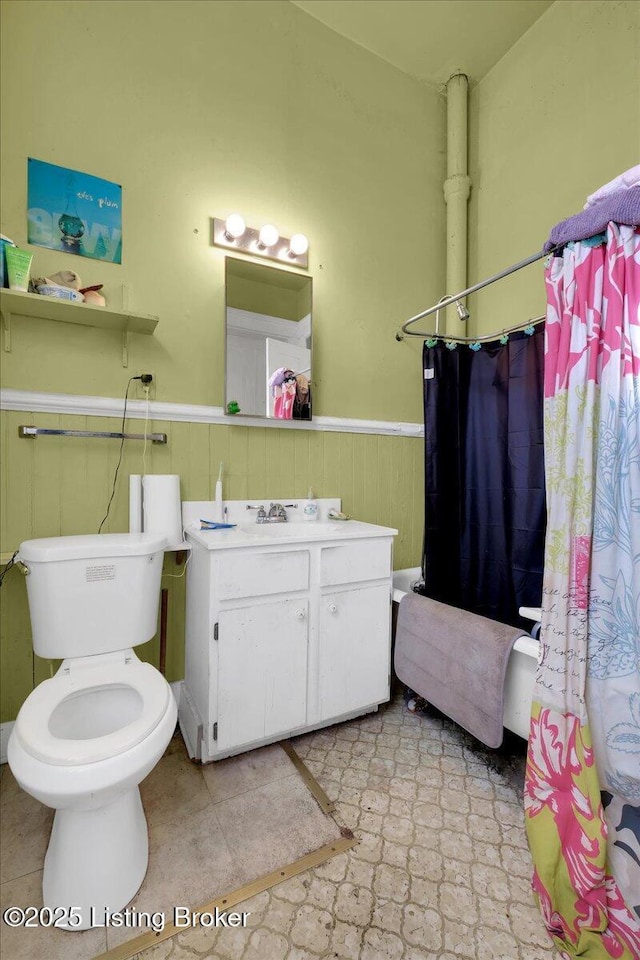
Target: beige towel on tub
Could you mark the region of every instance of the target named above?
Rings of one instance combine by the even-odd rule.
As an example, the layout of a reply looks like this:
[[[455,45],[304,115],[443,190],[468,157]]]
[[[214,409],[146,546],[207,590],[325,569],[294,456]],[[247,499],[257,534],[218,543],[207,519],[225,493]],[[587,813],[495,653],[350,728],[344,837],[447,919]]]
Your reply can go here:
[[[499,747],[503,738],[504,684],[507,666],[513,643],[523,634],[521,630],[410,592],[400,602],[397,625],[394,664],[396,674],[402,682],[489,747]]]

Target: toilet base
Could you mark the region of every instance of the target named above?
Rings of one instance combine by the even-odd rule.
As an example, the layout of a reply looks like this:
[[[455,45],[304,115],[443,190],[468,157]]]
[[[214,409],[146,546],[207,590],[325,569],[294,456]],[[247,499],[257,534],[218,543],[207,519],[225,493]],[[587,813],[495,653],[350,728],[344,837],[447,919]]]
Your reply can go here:
[[[107,912],[119,911],[133,898],[143,881],[148,866],[148,842],[147,825],[137,785],[101,808],[86,811],[60,809],[56,811],[44,865],[43,884],[43,901],[45,907],[79,908],[69,913],[69,922],[57,924],[71,930],[81,930],[104,925]],[[75,922],[80,915],[81,923]]]

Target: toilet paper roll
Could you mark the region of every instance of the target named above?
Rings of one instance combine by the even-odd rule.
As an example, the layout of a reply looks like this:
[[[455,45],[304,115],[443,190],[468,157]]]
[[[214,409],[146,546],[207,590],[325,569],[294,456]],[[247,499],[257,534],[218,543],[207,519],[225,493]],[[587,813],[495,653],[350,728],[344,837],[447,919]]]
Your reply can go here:
[[[142,533],[142,479],[141,475],[130,475],[129,480],[129,533]]]
[[[180,490],[180,475],[147,475],[142,478],[143,496],[143,532],[165,534],[169,549],[178,547],[183,541]]]

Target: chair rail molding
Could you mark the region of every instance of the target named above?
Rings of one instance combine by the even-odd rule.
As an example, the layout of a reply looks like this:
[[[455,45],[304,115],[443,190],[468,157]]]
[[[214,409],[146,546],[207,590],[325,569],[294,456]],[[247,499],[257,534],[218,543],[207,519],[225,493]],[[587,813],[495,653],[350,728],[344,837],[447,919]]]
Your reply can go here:
[[[149,419],[156,421],[168,421],[198,423],[207,423],[267,428],[357,433],[418,437],[424,437],[424,426],[418,423],[317,416],[311,421],[293,421],[258,419],[226,414],[222,407],[164,402],[155,400],[149,403]],[[3,388],[0,392],[0,409],[38,413],[52,413],[102,417],[121,417],[123,413],[123,400],[119,398],[62,394]],[[127,403],[127,418],[145,420],[147,410],[147,401],[129,399]]]

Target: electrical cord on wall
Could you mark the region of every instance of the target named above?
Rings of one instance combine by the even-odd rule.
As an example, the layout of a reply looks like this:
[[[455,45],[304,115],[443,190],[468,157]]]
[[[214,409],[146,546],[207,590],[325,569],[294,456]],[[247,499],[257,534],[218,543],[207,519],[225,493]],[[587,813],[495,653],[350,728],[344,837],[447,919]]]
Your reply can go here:
[[[170,574],[163,571],[162,576],[164,578],[182,579],[185,576],[186,570],[192,555],[192,551],[189,549],[184,565],[182,572],[179,574]],[[184,529],[183,531],[183,538],[187,539],[186,538]]]
[[[116,466],[113,480],[113,484],[105,515],[100,524],[98,530],[98,534],[102,533],[102,528],[109,515],[110,509],[115,493],[119,469],[121,464],[125,438],[125,423],[129,389],[131,384],[135,380],[142,380],[141,376],[130,377],[127,385],[124,398],[124,405],[121,432],[122,436],[119,453],[118,461]],[[146,439],[146,425],[145,427],[145,441]]]
[[[144,384],[144,388],[146,395],[145,417],[144,430],[144,442],[142,458],[142,477],[146,476],[146,455],[148,435],[149,414],[150,404],[150,388],[148,384]]]
[[[15,560],[19,551],[17,549],[12,556],[6,564],[3,571],[0,574],[0,588],[3,582],[6,575],[9,571],[15,564]]]

